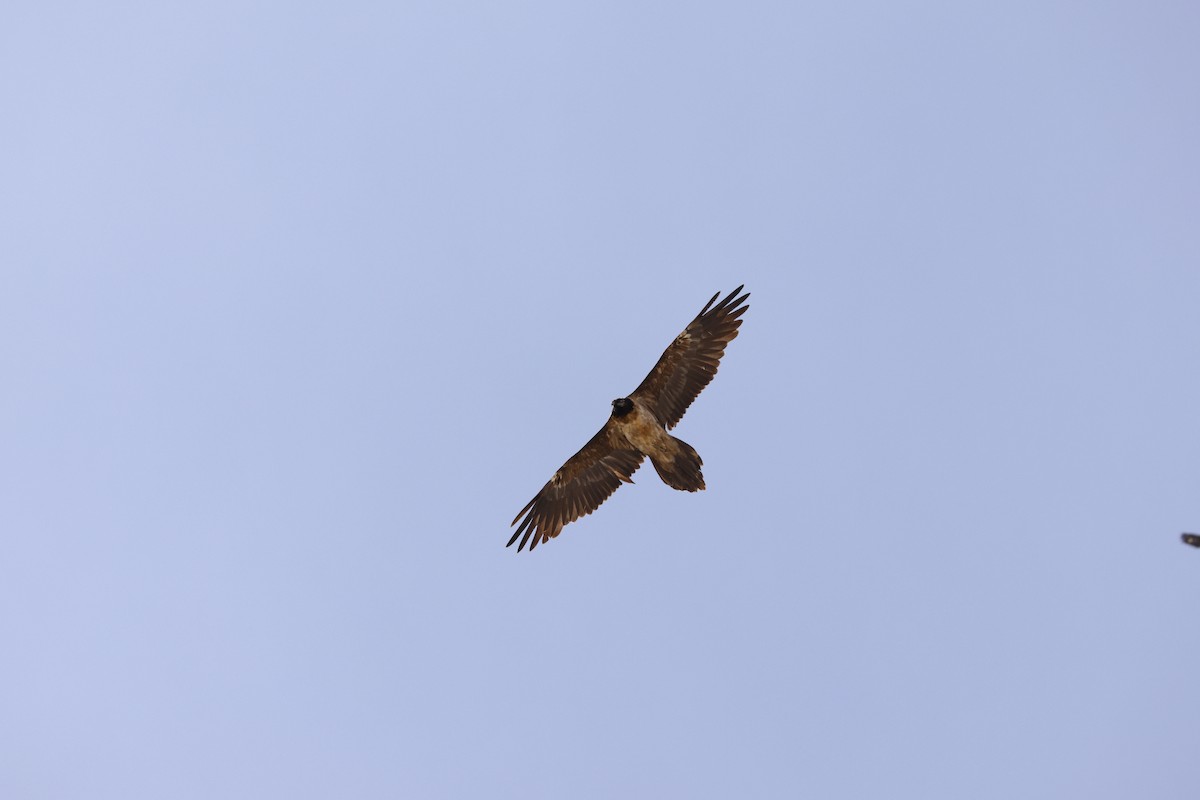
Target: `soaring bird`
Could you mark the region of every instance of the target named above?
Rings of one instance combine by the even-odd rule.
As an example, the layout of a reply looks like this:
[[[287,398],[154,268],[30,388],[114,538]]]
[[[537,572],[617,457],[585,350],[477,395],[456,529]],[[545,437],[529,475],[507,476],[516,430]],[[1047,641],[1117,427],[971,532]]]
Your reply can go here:
[[[1200,535],[1193,533],[1184,533],[1180,535],[1182,540],[1185,543],[1195,547],[1200,547]]]
[[[519,551],[532,539],[530,551],[542,542],[558,536],[565,525],[596,510],[622,483],[633,483],[631,476],[648,456],[662,481],[674,489],[692,492],[705,489],[701,458],[692,446],[668,434],[715,375],[726,347],[738,334],[749,293],[739,296],[742,285],[718,302],[719,291],[666,349],[653,369],[631,395],[613,400],[611,416],[597,434],[561,467],[530,502],[518,514],[511,525],[521,524],[508,542],[509,547],[520,538]]]

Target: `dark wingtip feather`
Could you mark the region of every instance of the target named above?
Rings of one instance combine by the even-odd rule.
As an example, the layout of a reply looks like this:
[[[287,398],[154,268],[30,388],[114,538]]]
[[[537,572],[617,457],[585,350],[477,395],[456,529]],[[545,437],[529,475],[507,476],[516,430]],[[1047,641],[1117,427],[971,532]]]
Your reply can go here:
[[[517,523],[536,502],[541,493],[538,494],[524,507],[518,513],[510,525],[510,527],[517,524]]]
[[[530,521],[528,518],[517,531],[511,537],[506,546],[507,547],[511,546],[523,533],[525,533]],[[518,549],[519,551],[524,545],[524,541]]]
[[[522,550],[532,531],[536,515],[534,510],[531,510],[541,495],[538,494],[518,513],[517,517],[513,520],[512,525],[516,525],[519,520],[521,523],[506,545],[506,548],[510,546],[520,537],[525,534],[517,551]]]
[[[720,292],[717,292],[708,302],[702,309],[697,316],[703,316],[710,308],[713,304],[720,296]]]
[[[740,296],[739,294],[745,285],[738,287],[731,292],[712,310],[714,314],[721,313],[727,313],[741,305],[750,296],[750,292]],[[701,315],[705,314],[702,310]],[[706,306],[705,311],[709,308]]]

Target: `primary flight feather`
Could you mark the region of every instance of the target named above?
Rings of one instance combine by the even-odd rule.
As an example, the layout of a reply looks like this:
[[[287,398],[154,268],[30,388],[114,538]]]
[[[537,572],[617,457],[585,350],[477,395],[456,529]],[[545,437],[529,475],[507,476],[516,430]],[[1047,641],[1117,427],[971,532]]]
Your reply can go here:
[[[737,337],[749,292],[739,296],[741,285],[718,303],[719,291],[665,351],[651,371],[630,396],[613,400],[611,416],[598,433],[561,467],[532,500],[517,515],[512,524],[521,524],[508,542],[509,547],[520,538],[519,551],[532,540],[530,548],[557,536],[565,525],[595,510],[623,483],[633,483],[631,476],[648,457],[662,480],[673,488],[692,492],[705,489],[701,458],[691,446],[669,434],[701,391],[712,381],[727,344]]]

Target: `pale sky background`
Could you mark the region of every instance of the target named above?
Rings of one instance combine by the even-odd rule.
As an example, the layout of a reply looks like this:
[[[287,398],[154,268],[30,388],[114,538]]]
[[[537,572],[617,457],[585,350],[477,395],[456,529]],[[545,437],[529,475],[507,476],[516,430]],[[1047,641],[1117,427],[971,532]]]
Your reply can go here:
[[[0,14],[0,790],[2,798],[1022,798],[1200,798],[1200,555],[1177,538],[1200,527],[1200,8],[1192,2],[1035,3],[16,3]],[[753,296],[719,374],[675,431],[705,458],[706,493],[672,492],[646,466],[602,508],[532,554],[505,549],[511,517],[596,430],[710,296],[744,282]]]

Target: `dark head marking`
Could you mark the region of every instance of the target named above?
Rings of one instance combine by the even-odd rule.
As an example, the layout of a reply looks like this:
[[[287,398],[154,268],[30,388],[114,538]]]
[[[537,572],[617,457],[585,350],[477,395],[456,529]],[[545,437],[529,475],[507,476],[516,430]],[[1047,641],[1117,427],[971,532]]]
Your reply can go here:
[[[618,417],[622,417],[629,413],[633,408],[633,402],[628,398],[620,398],[612,401],[613,411],[613,416]]]

